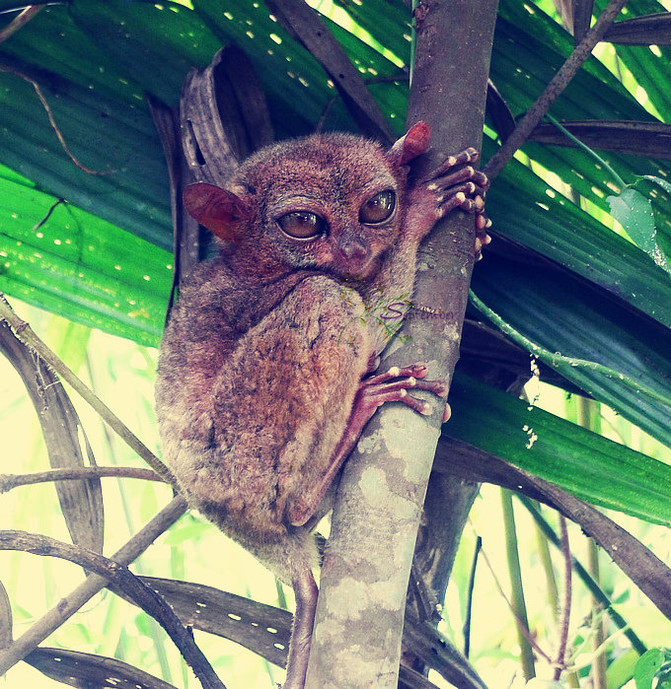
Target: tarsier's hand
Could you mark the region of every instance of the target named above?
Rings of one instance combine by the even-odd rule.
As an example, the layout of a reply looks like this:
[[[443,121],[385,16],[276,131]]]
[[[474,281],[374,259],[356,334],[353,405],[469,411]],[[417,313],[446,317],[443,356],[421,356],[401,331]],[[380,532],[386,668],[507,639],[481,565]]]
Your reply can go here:
[[[469,148],[453,156],[448,156],[442,164],[414,183],[410,191],[410,202],[407,219],[415,228],[428,233],[435,223],[452,210],[457,208],[475,215],[476,236],[475,241],[475,259],[479,260],[482,256],[481,252],[483,247],[490,243],[491,238],[486,231],[492,224],[484,213],[484,200],[489,184],[486,174],[470,165],[480,158],[479,152],[473,148]],[[462,166],[459,170],[452,171],[455,167]]]

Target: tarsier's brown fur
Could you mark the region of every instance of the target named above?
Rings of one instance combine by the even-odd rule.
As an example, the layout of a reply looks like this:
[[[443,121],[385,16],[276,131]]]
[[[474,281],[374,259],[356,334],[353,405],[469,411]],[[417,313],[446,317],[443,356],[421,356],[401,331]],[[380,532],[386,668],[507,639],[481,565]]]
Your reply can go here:
[[[220,255],[199,265],[187,281],[167,327],[162,344],[156,395],[164,453],[191,503],[263,561],[280,578],[295,587],[300,609],[309,608],[307,622],[299,626],[298,611],[285,688],[303,687],[314,604],[310,571],[317,563],[317,550],[310,529],[328,507],[324,500],[333,477],[377,406],[387,401],[402,401],[421,413],[430,413],[430,405],[407,393],[413,387],[444,395],[443,384],[425,380],[426,368],[422,363],[381,375],[373,373],[377,357],[399,325],[413,289],[418,245],[440,216],[455,206],[476,212],[479,243],[486,242],[486,222],[481,214],[485,177],[469,168],[455,176],[446,173],[452,162],[424,181],[408,183],[408,162],[428,148],[429,128],[420,122],[387,153],[374,142],[344,134],[318,135],[270,146],[246,160],[224,190],[208,185],[193,185],[185,191],[185,204],[193,216],[219,236]],[[302,229],[315,221],[318,232],[310,237],[294,237],[282,230],[285,217]],[[365,222],[372,213],[384,215],[390,191],[396,196],[391,214],[380,222]],[[468,151],[458,163],[475,159],[475,151]]]

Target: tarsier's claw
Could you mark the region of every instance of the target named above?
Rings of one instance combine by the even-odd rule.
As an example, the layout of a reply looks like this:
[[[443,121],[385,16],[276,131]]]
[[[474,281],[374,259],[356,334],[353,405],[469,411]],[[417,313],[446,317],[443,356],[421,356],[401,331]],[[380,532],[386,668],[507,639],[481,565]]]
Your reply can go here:
[[[492,224],[491,220],[484,215],[480,210],[480,214],[476,215],[475,221],[476,227],[476,235],[474,248],[475,252],[475,260],[478,261],[482,259],[482,251],[483,247],[488,245],[492,240],[491,236],[487,233],[487,230]]]
[[[442,420],[443,423],[447,422],[451,416],[451,408],[449,404],[450,403],[445,403]]]

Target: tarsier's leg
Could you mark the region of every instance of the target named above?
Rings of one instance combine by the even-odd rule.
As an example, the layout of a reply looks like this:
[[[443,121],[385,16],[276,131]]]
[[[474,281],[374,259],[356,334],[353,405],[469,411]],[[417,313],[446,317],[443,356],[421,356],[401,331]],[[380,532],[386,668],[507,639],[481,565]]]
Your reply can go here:
[[[307,569],[297,575],[292,582],[296,605],[287,661],[287,674],[282,689],[303,689],[307,670],[317,602],[318,589],[311,571]]]
[[[410,395],[408,390],[415,389],[428,391],[443,399],[447,393],[447,384],[443,381],[423,380],[428,371],[426,364],[418,363],[404,368],[393,367],[383,373],[370,376],[362,380],[354,400],[353,406],[347,426],[333,454],[327,471],[318,485],[313,488],[310,493],[299,497],[289,506],[288,517],[291,524],[302,525],[312,516],[345,460],[354,448],[365,425],[382,404],[393,401],[405,403],[420,414],[429,415],[434,411],[430,403]]]

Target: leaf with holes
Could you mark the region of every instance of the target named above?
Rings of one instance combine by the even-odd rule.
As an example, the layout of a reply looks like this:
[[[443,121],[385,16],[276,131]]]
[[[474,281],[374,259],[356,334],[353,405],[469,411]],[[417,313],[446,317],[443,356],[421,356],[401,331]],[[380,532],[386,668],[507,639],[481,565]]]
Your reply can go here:
[[[175,689],[174,685],[159,679],[129,664],[117,659],[67,649],[41,647],[28,654],[24,661],[55,681],[78,687],[91,686],[140,687],[144,689]]]

